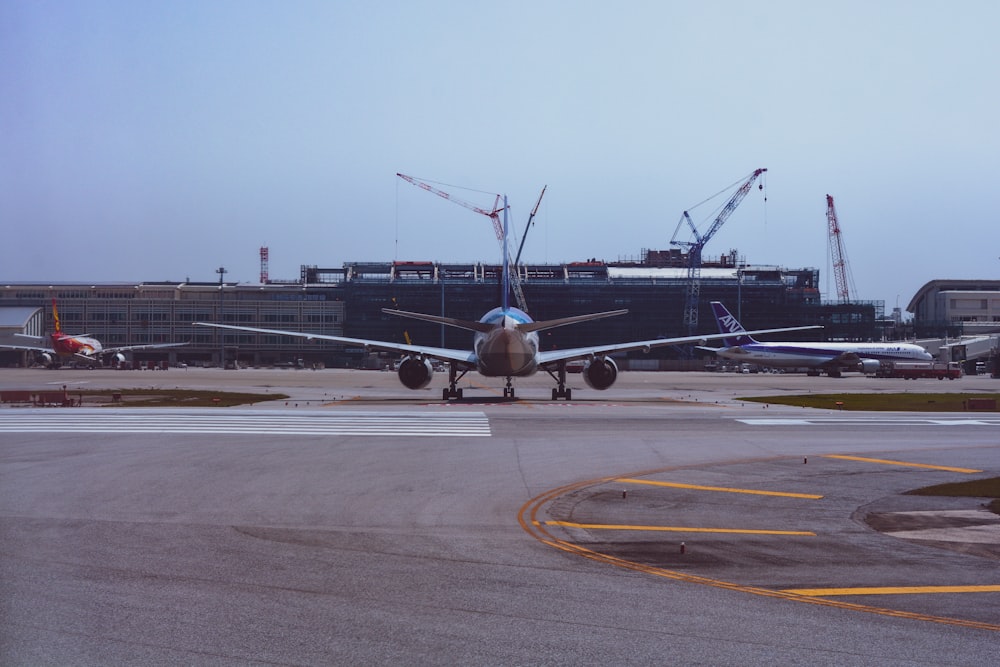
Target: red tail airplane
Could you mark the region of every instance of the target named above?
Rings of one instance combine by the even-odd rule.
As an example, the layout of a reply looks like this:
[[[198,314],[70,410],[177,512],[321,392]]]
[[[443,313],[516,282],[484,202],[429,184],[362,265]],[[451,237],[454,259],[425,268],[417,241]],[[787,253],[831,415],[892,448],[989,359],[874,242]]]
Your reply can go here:
[[[172,343],[133,345],[110,348],[104,348],[98,340],[88,335],[69,335],[62,331],[55,298],[52,304],[55,331],[47,338],[15,333],[16,337],[31,339],[33,343],[20,345],[0,343],[0,348],[5,349],[22,350],[38,352],[45,366],[52,368],[58,368],[64,360],[82,361],[92,365],[101,363],[104,356],[111,356],[117,363],[125,360],[123,353],[129,351],[164,348],[187,345],[187,343]]]

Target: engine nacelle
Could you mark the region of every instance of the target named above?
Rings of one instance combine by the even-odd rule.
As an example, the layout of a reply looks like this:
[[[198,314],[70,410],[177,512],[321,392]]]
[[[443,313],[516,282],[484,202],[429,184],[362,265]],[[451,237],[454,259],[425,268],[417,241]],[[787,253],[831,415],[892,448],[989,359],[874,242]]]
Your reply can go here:
[[[430,382],[433,374],[433,368],[431,362],[427,359],[416,358],[407,356],[400,363],[398,369],[398,375],[402,384],[408,388],[413,390],[425,388]]]
[[[47,368],[54,368],[58,367],[57,357],[51,354],[44,352],[40,352],[37,356],[36,361],[40,364]]]
[[[615,382],[618,372],[618,367],[612,358],[608,357],[602,357],[593,359],[586,364],[582,373],[586,384],[593,389],[602,390],[609,388]]]
[[[119,352],[113,354],[108,357],[108,362],[111,367],[116,368],[122,368],[126,361],[125,355]]]
[[[862,359],[859,364],[860,370],[864,373],[869,375],[877,373],[880,369],[881,365],[880,361],[876,359]]]

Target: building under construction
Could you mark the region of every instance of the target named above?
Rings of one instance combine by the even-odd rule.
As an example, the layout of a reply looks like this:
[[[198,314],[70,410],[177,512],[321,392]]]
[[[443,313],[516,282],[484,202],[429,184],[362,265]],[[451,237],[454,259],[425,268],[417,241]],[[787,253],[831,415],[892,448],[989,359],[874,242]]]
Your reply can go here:
[[[475,321],[501,302],[502,267],[492,264],[448,264],[428,262],[350,262],[337,269],[303,265],[298,282],[270,281],[267,248],[261,248],[261,276],[259,284],[225,283],[225,268],[218,268],[219,283],[154,283],[102,285],[10,285],[0,288],[0,306],[15,306],[8,313],[34,312],[24,326],[38,329],[40,318],[50,332],[54,323],[48,304],[58,298],[64,331],[86,332],[104,342],[104,347],[186,341],[185,347],[145,354],[198,364],[320,364],[338,366],[379,365],[388,359],[373,357],[361,346],[261,333],[194,327],[196,321],[452,348],[468,348],[472,336],[465,330],[385,314],[386,308]],[[731,186],[737,188],[702,232],[685,210],[668,251],[646,250],[637,260],[608,262],[594,260],[561,264],[518,265],[520,250],[513,260],[511,281],[516,304],[536,319],[553,319],[627,308],[625,315],[542,331],[539,343],[544,350],[717,333],[708,302],[721,300],[749,330],[822,324],[825,340],[870,341],[893,337],[880,302],[850,301],[845,278],[846,266],[831,196],[827,196],[831,239],[837,242],[838,303],[820,303],[818,269],[793,269],[749,264],[734,251],[714,259],[703,257],[703,249],[754,186],[763,193],[766,170],[761,167]],[[408,182],[489,218],[500,242],[507,245],[506,199],[497,194],[490,210],[460,200],[430,184],[399,173]],[[683,359],[692,367],[693,347],[662,347],[646,355],[632,354],[619,365],[623,367],[680,367],[665,362]],[[4,353],[16,363],[27,363],[26,353]],[[528,221],[529,227],[546,192],[544,187]],[[690,240],[678,240],[678,233],[690,227]],[[805,339],[816,337],[816,332],[798,333]]]
[[[386,315],[383,307],[475,320],[500,302],[501,268],[494,264],[448,264],[424,262],[349,262],[338,268],[302,267],[299,281],[246,283],[210,283],[0,284],[0,308],[23,313],[33,309],[46,331],[53,331],[51,301],[57,298],[63,331],[93,335],[107,347],[140,343],[189,342],[185,347],[135,353],[136,358],[202,365],[234,364],[253,365],[292,364],[356,367],[381,363],[359,346],[248,332],[226,331],[192,325],[199,321],[459,348],[469,347],[472,335],[468,331]],[[628,309],[627,315],[544,331],[539,341],[544,349],[682,336],[689,332],[684,320],[689,283],[684,252],[649,250],[634,261],[590,261],[517,267],[527,311],[536,319],[549,319],[607,310]],[[717,332],[708,304],[713,300],[723,301],[748,329],[820,324],[823,332],[799,332],[802,339],[869,341],[883,339],[883,302],[821,303],[818,268],[793,269],[746,264],[734,253],[702,262],[696,333]],[[690,350],[667,347],[644,354],[634,352],[622,367],[650,367],[640,360],[659,360],[654,367],[682,367],[666,361],[685,357]],[[31,363],[26,352],[0,351],[3,365]]]

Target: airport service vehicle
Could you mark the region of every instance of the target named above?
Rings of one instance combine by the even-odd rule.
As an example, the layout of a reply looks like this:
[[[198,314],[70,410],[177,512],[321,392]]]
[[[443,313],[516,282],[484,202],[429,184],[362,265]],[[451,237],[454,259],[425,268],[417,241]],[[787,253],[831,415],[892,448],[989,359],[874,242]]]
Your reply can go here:
[[[78,335],[65,334],[62,330],[56,302],[53,298],[52,305],[55,331],[47,338],[14,333],[17,338],[29,339],[31,343],[19,344],[0,344],[1,349],[25,350],[37,352],[42,364],[49,368],[59,368],[65,361],[77,361],[92,366],[108,360],[116,366],[125,361],[124,352],[165,348],[187,345],[187,342],[173,343],[130,345],[110,348],[104,348],[99,340],[86,334]]]
[[[616,310],[535,322],[524,310],[510,305],[511,280],[509,266],[507,199],[503,197],[501,305],[490,310],[477,321],[389,309],[382,309],[386,314],[436,323],[467,330],[473,333],[472,349],[451,349],[303,332],[278,330],[200,322],[194,325],[323,340],[403,353],[397,372],[402,385],[413,390],[422,389],[430,383],[434,370],[432,361],[448,363],[448,385],[442,392],[442,400],[461,399],[464,393],[456,384],[467,372],[474,370],[486,377],[502,377],[506,379],[504,397],[513,399],[515,394],[511,378],[534,375],[539,369],[549,373],[557,385],[552,391],[552,400],[572,399],[572,389],[566,386],[568,367],[574,361],[583,361],[582,375],[587,386],[599,390],[610,388],[617,378],[619,368],[610,354],[634,350],[647,350],[657,347],[685,344],[728,337],[729,333],[675,338],[667,338],[545,351],[540,350],[538,332],[562,326],[626,314],[628,310]],[[749,333],[765,333],[815,328],[820,327],[796,327],[761,331]]]
[[[877,377],[900,378],[908,379],[933,378],[940,380],[946,379],[953,380],[962,377],[962,371],[960,365],[956,363],[926,362],[890,362],[883,365],[876,374]]]
[[[750,363],[773,368],[806,368],[809,376],[817,376],[824,371],[831,377],[840,377],[843,371],[859,371],[868,374],[875,374],[884,362],[929,362],[934,359],[926,350],[914,344],[894,342],[876,343],[825,342],[758,342],[720,302],[715,301],[711,303],[719,330],[726,335],[722,348],[700,348],[715,352],[717,356],[742,363]]]

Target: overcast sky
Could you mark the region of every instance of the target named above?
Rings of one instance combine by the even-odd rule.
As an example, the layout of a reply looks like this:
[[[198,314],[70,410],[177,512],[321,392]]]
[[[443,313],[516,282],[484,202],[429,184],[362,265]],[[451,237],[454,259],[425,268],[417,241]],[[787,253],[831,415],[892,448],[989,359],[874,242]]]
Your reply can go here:
[[[486,207],[497,192],[510,195],[512,225],[519,235],[543,185],[549,185],[523,255],[528,263],[638,257],[644,248],[668,249],[682,212],[764,166],[766,191],[753,190],[706,247],[706,257],[738,249],[749,263],[819,268],[825,298],[837,298],[829,257],[825,194],[834,195],[857,298],[884,300],[887,312],[907,302],[924,283],[935,278],[999,278],[1000,238],[996,196],[1000,165],[1000,4],[994,0],[954,2],[522,2],[414,1],[334,2],[6,0],[0,11],[0,281],[217,281],[216,268],[225,266],[228,281],[258,282],[260,246],[269,246],[271,279],[298,279],[300,264],[340,267],[346,261],[497,261],[500,253],[488,219],[397,179],[396,171],[434,181],[461,199]],[[692,211],[696,222],[707,226],[725,196]]]

